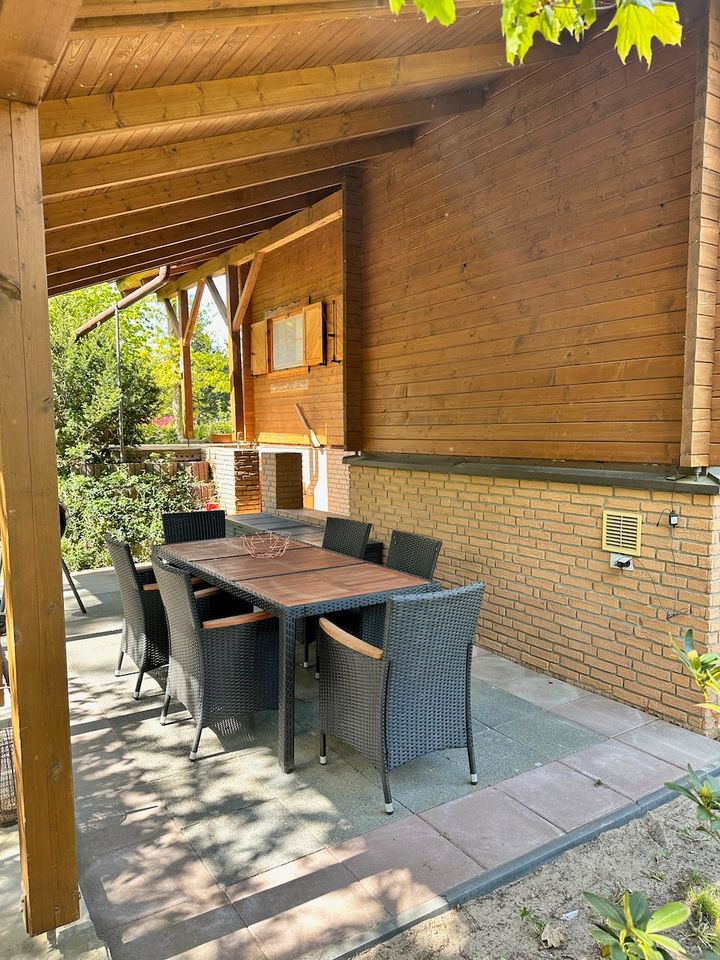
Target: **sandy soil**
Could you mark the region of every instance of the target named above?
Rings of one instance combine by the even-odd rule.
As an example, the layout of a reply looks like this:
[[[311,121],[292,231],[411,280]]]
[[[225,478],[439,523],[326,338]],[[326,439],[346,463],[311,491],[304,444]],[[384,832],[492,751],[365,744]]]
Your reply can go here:
[[[581,895],[585,889],[612,898],[620,896],[625,889],[644,891],[654,908],[672,899],[684,899],[689,876],[694,872],[709,881],[720,881],[720,846],[694,832],[694,811],[689,801],[677,800],[619,829],[605,833],[587,845],[571,850],[535,873],[511,885],[415,927],[362,955],[363,960],[519,960],[542,956],[556,960],[590,960],[600,955],[589,933],[594,916]],[[520,914],[527,909],[542,923],[549,922],[562,936],[562,945],[551,949],[542,943],[532,924]],[[688,924],[673,934],[685,944],[691,956],[700,957],[700,946],[692,928]]]

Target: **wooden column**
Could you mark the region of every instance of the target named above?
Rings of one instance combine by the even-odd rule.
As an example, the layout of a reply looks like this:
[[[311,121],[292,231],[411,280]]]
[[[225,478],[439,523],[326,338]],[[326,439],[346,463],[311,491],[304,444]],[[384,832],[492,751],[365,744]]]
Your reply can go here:
[[[344,175],[342,193],[343,200],[342,219],[343,254],[343,299],[344,303],[342,340],[343,344],[343,385],[344,445],[346,450],[361,451],[363,441],[363,391],[361,363],[362,359],[362,237],[361,170],[352,167]]]
[[[239,329],[234,322],[243,301],[243,292],[248,286],[248,281],[252,268],[250,262],[239,267],[231,266],[226,269],[227,293],[228,346],[230,391],[230,407],[232,432],[235,439],[251,442],[255,439],[254,414],[254,397],[252,380],[250,370],[250,323],[246,317],[249,300],[245,303]]]
[[[45,252],[37,107],[0,99],[0,298],[0,325],[3,355],[0,367],[0,534],[2,541],[8,621],[8,643],[17,783],[23,895],[27,929],[33,936],[77,919],[79,911],[73,803],[55,447],[45,265]]]
[[[183,428],[183,436],[187,439],[192,439],[194,435],[194,427],[190,341],[185,335],[190,323],[190,317],[188,295],[187,290],[181,290],[178,295],[179,309],[179,321],[181,333],[180,348]]]

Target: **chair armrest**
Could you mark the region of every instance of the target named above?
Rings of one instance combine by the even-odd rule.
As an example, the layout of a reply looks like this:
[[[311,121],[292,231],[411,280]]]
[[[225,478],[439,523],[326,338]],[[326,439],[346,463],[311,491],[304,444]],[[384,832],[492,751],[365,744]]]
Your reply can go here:
[[[143,591],[151,592],[152,591],[158,591],[160,586],[156,583],[149,583],[143,585]]]
[[[205,586],[203,589],[194,591],[196,597],[211,596],[221,591],[216,587]],[[159,590],[159,585],[156,583],[148,583],[143,585],[143,590],[148,591],[154,591]],[[195,586],[206,583],[200,577],[191,577],[191,584]]]
[[[222,591],[217,587],[207,587],[202,589],[196,590],[194,592],[194,596],[196,600],[211,597],[217,595]]]
[[[349,649],[375,660],[381,660],[383,657],[383,651],[376,647],[351,634],[322,617],[319,622],[319,626],[327,636]]]
[[[260,611],[244,614],[231,616],[223,618],[204,621],[202,625],[204,629],[214,629],[245,625],[270,619],[274,619],[274,615],[266,611]]]

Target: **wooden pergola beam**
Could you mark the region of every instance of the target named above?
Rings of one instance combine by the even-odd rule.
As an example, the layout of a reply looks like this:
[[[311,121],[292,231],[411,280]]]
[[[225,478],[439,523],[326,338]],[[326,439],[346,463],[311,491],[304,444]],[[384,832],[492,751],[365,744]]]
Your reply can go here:
[[[208,277],[206,280],[207,289],[208,289],[214,301],[217,310],[220,316],[224,319],[227,324],[228,320],[228,315],[227,306],[220,293],[212,277]]]
[[[191,352],[190,341],[186,339],[185,333],[188,328],[190,319],[188,290],[180,290],[178,295],[179,313],[178,318],[181,332],[180,345],[180,362],[182,409],[182,428],[183,436],[187,439],[192,439],[194,435],[194,419],[192,385]]]
[[[0,98],[0,296],[0,326],[4,359],[0,365],[0,530],[7,611],[8,643],[22,885],[26,927],[33,936],[76,920],[79,913],[63,601],[48,312],[40,186],[40,157],[36,107]],[[45,76],[44,67],[27,71],[25,78]],[[39,4],[52,19],[50,4]],[[36,14],[24,5],[25,17]]]
[[[192,225],[192,229],[200,231],[203,223],[215,217],[244,214],[247,222],[255,222],[284,212],[289,213],[317,200],[320,191],[339,186],[342,180],[341,172],[330,170],[250,188],[168,205],[148,211],[140,211],[46,231],[46,247],[48,255],[65,253],[85,247],[97,247],[138,237],[140,244],[144,244],[146,235],[165,230]]]
[[[472,80],[512,69],[507,62],[504,43],[495,42],[445,50],[229,78],[202,82],[164,86],[43,102],[40,107],[41,135],[45,140],[59,140],[148,127],[154,128],[194,120],[202,121],[272,108],[306,106],[338,97],[371,92],[395,92],[440,82]],[[555,46],[547,44],[534,49],[534,62],[567,56],[571,51],[567,45]]]
[[[186,327],[183,332],[182,340],[184,345],[190,345],[193,337],[197,321],[206,284],[205,281],[200,281],[197,285]]]
[[[229,266],[250,262],[259,253],[267,253],[340,219],[342,215],[342,197],[340,191],[327,197],[305,210],[287,219],[270,229],[202,264],[198,267],[173,280],[162,289],[159,294],[162,298],[171,298],[181,290],[187,290],[206,277],[221,273]]]
[[[237,332],[243,323],[246,314],[249,307],[252,295],[265,255],[265,253],[261,250],[254,256],[249,265],[242,289],[237,307],[233,315],[232,322],[232,328],[233,332]]]
[[[80,0],[34,0],[30,3],[25,0],[4,0],[0,4],[0,98],[35,104],[40,101],[54,73],[55,65],[65,46],[67,35],[81,7]]]
[[[45,228],[52,229],[143,210],[147,211],[170,204],[252,187],[256,187],[314,172],[324,171],[410,147],[413,142],[413,130],[403,130],[390,134],[338,143],[330,150],[323,146],[270,158],[242,163],[216,170],[212,169],[149,183],[136,183],[125,186],[109,187],[90,196],[81,196],[45,204]]]
[[[44,197],[57,197],[98,188],[185,173],[318,146],[331,144],[425,124],[434,120],[478,109],[484,102],[484,90],[473,90],[444,96],[326,116],[301,122],[288,123],[166,145],[53,164],[45,167],[43,174]]]
[[[161,229],[114,242],[99,244],[48,256],[47,267],[49,275],[59,274],[65,271],[96,267],[126,258],[141,258],[147,254],[156,255],[164,249],[183,248],[189,249],[195,243],[198,247],[214,239],[230,238],[229,245],[237,243],[240,237],[246,237],[266,229],[280,219],[306,208],[319,199],[317,194],[303,202],[303,198],[293,199],[253,210],[251,215],[244,211],[223,216],[206,219],[168,230]]]
[[[385,0],[305,0],[301,2],[282,2],[266,5],[246,0],[236,0],[231,4],[209,0],[190,7],[181,2],[165,3],[158,9],[145,2],[135,3],[130,10],[127,4],[120,5],[101,3],[86,4],[71,29],[71,37],[91,39],[141,33],[176,30],[221,30],[242,29],[276,24],[283,20],[323,22],[354,17],[379,17],[387,19],[393,16]],[[493,0],[456,0],[457,6],[475,8],[485,6]],[[401,11],[400,20],[419,19],[419,14],[411,7]]]

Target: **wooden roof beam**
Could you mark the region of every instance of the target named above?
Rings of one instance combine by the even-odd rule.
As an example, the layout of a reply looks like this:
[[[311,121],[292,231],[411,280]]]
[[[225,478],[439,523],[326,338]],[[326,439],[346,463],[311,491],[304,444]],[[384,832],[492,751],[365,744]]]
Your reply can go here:
[[[91,196],[81,196],[45,204],[45,229],[52,229],[139,211],[153,209],[174,203],[265,184],[342,166],[410,147],[414,141],[411,129],[390,134],[338,143],[330,151],[325,147],[312,148],[265,159],[239,163],[227,168],[213,169],[157,181],[151,184],[139,183],[117,187],[110,187]]]
[[[268,230],[208,261],[180,277],[173,280],[158,292],[162,299],[172,298],[181,290],[186,290],[207,277],[221,273],[229,266],[250,262],[259,253],[265,254],[340,219],[342,215],[342,195],[340,190],[315,204],[311,207],[285,220]]]
[[[0,98],[35,104],[40,101],[53,75],[56,63],[62,53],[70,29],[81,7],[80,0],[34,0],[30,3],[25,0],[4,0],[0,4]]]
[[[233,213],[244,213],[248,221],[255,221],[282,211],[289,213],[313,201],[308,199],[321,190],[340,186],[343,174],[337,170],[324,170],[299,177],[211,196],[204,196],[184,202],[170,204],[151,210],[126,213],[100,220],[93,219],[93,209],[88,210],[88,220],[83,223],[46,230],[46,251],[50,255],[84,247],[117,241],[156,232],[160,226],[167,229],[192,223],[199,227],[202,221]]]
[[[472,90],[445,96],[327,116],[301,122],[283,124],[206,138],[64,162],[46,166],[43,171],[43,191],[45,197],[55,197],[120,184],[210,168],[319,145],[325,145],[411,127],[480,108],[484,100],[484,90]]]
[[[386,0],[305,0],[301,2],[277,1],[271,5],[258,4],[256,0],[235,0],[231,3],[205,0],[191,4],[178,0],[155,5],[143,1],[133,4],[85,3],[71,30],[71,38],[91,39],[172,30],[223,30],[242,29],[276,24],[282,20],[321,22],[356,17],[388,18],[393,17]],[[457,6],[475,9],[491,4],[494,0],[456,0]],[[400,20],[418,19],[420,15],[410,6],[401,12]]]
[[[373,92],[393,92],[439,82],[473,80],[512,69],[507,62],[504,43],[489,43],[452,49],[224,79],[124,91],[44,102],[40,106],[41,136],[45,140],[81,137],[198,120],[202,121],[271,108],[303,107],[337,97]],[[536,63],[567,56],[578,47],[562,45],[539,44],[529,53],[527,61]]]

